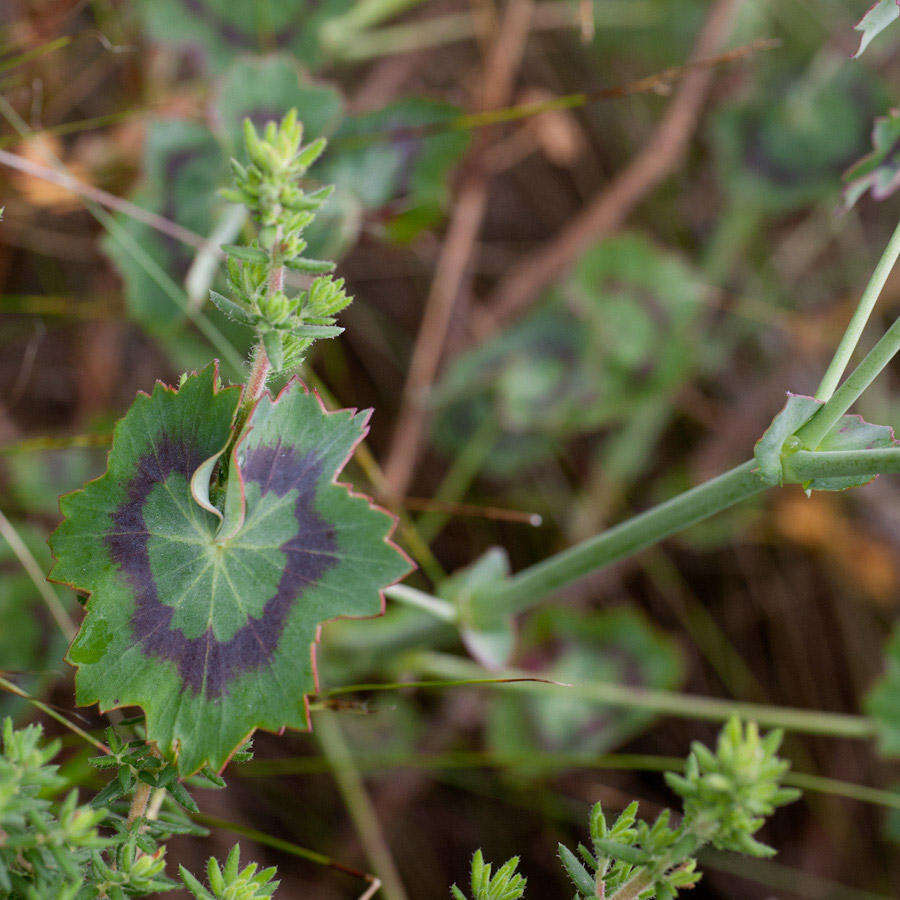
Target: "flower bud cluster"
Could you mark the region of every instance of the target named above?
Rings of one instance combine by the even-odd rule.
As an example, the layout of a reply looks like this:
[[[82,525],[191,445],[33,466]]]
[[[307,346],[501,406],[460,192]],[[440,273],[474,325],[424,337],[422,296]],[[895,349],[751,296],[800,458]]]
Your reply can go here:
[[[776,851],[752,837],[777,807],[793,802],[801,795],[798,790],[781,786],[781,781],[790,764],[776,755],[784,734],[777,729],[761,737],[755,723],[750,722],[744,727],[737,718],[732,718],[719,735],[715,753],[697,741],[693,743],[683,776],[673,773],[665,774],[669,786],[684,799],[685,821],[720,849],[731,850],[759,857],[773,856]]]
[[[736,717],[728,722],[720,734],[715,753],[696,741],[686,762],[684,774],[668,772],[665,777],[671,788],[684,799],[684,816],[677,828],[671,825],[671,811],[665,809],[652,824],[636,819],[637,803],[631,804],[612,825],[608,827],[599,802],[590,813],[591,849],[579,844],[576,854],[559,844],[559,859],[577,891],[577,900],[600,896],[615,900],[633,900],[638,897],[674,900],[680,890],[692,888],[700,878],[695,855],[706,844],[759,857],[772,856],[775,851],[752,837],[776,807],[795,801],[800,792],[780,785],[789,764],[776,755],[783,733],[775,730],[762,738],[754,722],[743,726]]]
[[[244,121],[244,134],[248,165],[232,160],[235,183],[222,194],[231,201],[246,205],[260,226],[258,237],[250,246],[225,246],[230,298],[211,290],[211,301],[230,318],[255,329],[274,371],[299,365],[315,339],[334,337],[343,331],[334,318],[351,300],[344,290],[344,281],[326,275],[335,268],[333,262],[302,257],[307,244],[301,235],[332,191],[332,185],[307,194],[297,182],[325,149],[324,138],[302,146],[303,127],[293,109],[279,123],[269,122],[260,134],[249,120]],[[316,277],[307,289],[292,296],[284,290],[284,268]]]

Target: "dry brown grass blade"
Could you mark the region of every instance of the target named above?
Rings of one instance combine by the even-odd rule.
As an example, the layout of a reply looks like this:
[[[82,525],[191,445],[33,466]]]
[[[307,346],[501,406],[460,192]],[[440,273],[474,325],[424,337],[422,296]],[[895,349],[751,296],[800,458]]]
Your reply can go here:
[[[521,260],[499,284],[477,315],[473,316],[473,329],[479,340],[494,333],[527,308],[540,292],[561,275],[595,242],[616,230],[638,203],[678,166],[698,123],[701,112],[713,81],[713,68],[699,65],[687,72],[658,127],[639,155],[606,187],[555,237],[542,248]],[[712,9],[695,45],[693,59],[700,60],[718,52],[730,34],[741,0],[718,0]]]
[[[384,468],[387,490],[395,497],[402,497],[408,489],[419,453],[426,422],[425,398],[434,380],[455,303],[466,275],[486,208],[489,177],[479,160],[487,145],[482,131],[463,166],[463,175],[413,351],[391,446]],[[484,110],[496,109],[508,101],[530,28],[533,6],[532,0],[512,0],[507,8],[485,63],[484,89],[480,107]]]
[[[172,221],[94,186],[81,181],[62,169],[53,168],[2,149],[0,149],[0,164],[33,177],[58,186],[75,195],[95,202],[102,206],[124,214],[149,226],[181,242],[199,249],[205,248],[207,239]]]

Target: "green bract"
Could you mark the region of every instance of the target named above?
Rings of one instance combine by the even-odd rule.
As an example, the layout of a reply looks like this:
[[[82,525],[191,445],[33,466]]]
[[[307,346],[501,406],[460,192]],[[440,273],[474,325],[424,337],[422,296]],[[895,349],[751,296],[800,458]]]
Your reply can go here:
[[[208,764],[219,770],[254,729],[308,728],[307,695],[317,689],[313,648],[323,621],[339,616],[373,616],[383,612],[381,590],[408,572],[408,562],[389,541],[392,518],[334,480],[364,432],[368,414],[344,410],[330,414],[295,380],[275,400],[265,394],[252,411],[232,457],[221,513],[209,500],[208,480],[214,461],[228,446],[241,390],[218,387],[213,365],[185,380],[177,391],[158,383],[152,394],[139,396],[116,430],[106,475],[60,501],[65,519],[50,541],[57,560],[51,576],[90,594],[85,620],[67,656],[75,666],[78,703],[98,703],[101,709],[137,705],[146,712],[147,737],[186,774]]]
[[[57,774],[58,767],[50,764],[59,749],[59,743],[42,744],[42,728],[34,724],[16,732],[8,718],[3,721],[0,763],[0,897],[24,897],[32,887],[40,891],[38,896],[74,897],[81,884],[80,864],[95,850],[106,847],[109,842],[100,837],[97,828],[108,813],[77,805],[77,791],[73,790],[61,804],[54,804],[45,795],[60,792],[67,782]]]
[[[755,446],[755,457],[759,465],[759,474],[770,485],[780,485],[791,481],[790,474],[785,468],[791,453],[802,448],[801,441],[793,435],[825,404],[815,398],[789,393],[785,405]],[[854,414],[843,416],[817,447],[811,448],[822,452],[885,449],[896,446],[893,430],[888,426],[871,424]],[[803,485],[808,490],[836,491],[864,485],[877,478],[877,471],[860,475],[818,478]]]
[[[800,791],[780,786],[789,764],[775,755],[783,734],[778,730],[761,737],[754,722],[745,727],[734,717],[722,728],[715,753],[695,741],[683,774],[665,773],[670,787],[684,799],[684,815],[678,827],[670,826],[671,810],[665,809],[652,824],[637,819],[638,803],[633,801],[612,824],[608,824],[601,803],[594,804],[589,816],[590,848],[580,843],[575,853],[563,844],[558,845],[559,861],[576,890],[575,900],[603,898],[610,900],[673,900],[681,889],[691,889],[701,878],[694,855],[706,844],[755,856],[770,856],[776,852],[752,837],[775,808],[798,799]],[[472,861],[472,885],[474,900],[523,897],[525,882],[519,875],[515,893],[490,893],[490,871],[479,850]],[[514,856],[498,871],[512,877],[519,860]],[[450,894],[456,900],[467,900],[454,884]]]
[[[766,816],[771,815],[777,807],[794,801],[801,795],[799,790],[781,787],[781,780],[791,764],[776,755],[784,734],[778,729],[761,737],[755,723],[742,724],[733,717],[720,732],[715,754],[698,741],[693,743],[684,774],[666,773],[667,784],[683,798],[685,818],[682,830],[692,830],[719,848],[761,857],[776,855],[774,850],[751,836],[762,827]]]

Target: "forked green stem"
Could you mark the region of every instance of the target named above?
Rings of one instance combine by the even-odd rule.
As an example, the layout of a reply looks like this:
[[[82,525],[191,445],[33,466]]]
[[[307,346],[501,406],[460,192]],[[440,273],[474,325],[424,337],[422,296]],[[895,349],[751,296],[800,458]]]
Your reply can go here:
[[[764,490],[766,485],[756,472],[756,461],[750,460],[720,476],[685,492],[639,515],[525,570],[491,591],[491,600],[512,615],[534,606],[549,594],[593,571],[603,568],[629,556],[679,531]]]
[[[900,350],[900,318],[898,318],[852,373],[830,398],[796,434],[804,447],[814,451],[830,431]]]
[[[823,377],[815,396],[819,400],[828,401],[834,393],[858,343],[869,317],[900,254],[900,224],[898,224],[862,295],[859,304]]]
[[[639,515],[530,567],[499,586],[490,588],[490,599],[511,615],[535,606],[549,594],[586,575],[623,559],[726,508],[763,491],[766,485],[757,473],[756,461],[750,460],[718,477],[685,492]],[[900,322],[899,318],[836,392],[798,432],[797,436],[805,447],[815,449],[857,399],[900,350]],[[800,451],[791,458],[789,471],[801,482],[816,477],[835,477],[873,472],[898,472],[897,450],[888,449],[853,452],[812,453]]]

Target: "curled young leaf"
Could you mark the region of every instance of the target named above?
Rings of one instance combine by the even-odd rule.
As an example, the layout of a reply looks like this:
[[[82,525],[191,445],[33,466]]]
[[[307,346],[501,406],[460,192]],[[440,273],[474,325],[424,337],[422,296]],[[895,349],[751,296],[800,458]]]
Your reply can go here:
[[[147,737],[187,775],[207,764],[218,771],[254,729],[308,728],[307,695],[317,690],[314,650],[322,622],[339,616],[367,617],[383,612],[382,590],[409,571],[408,561],[389,540],[392,517],[334,480],[365,431],[368,414],[345,410],[330,414],[295,380],[275,400],[265,395],[252,412],[243,438],[231,454],[224,522],[194,501],[190,481],[197,468],[229,444],[239,388],[218,389],[212,365],[174,390],[159,384],[151,395],[140,395],[117,428],[106,474],[60,502],[65,519],[50,541],[57,560],[51,577],[90,593],[86,617],[67,657],[77,667],[77,702],[101,707],[140,706],[146,711]]]
[[[858,58],[865,50],[874,38],[900,16],[900,0],[878,0],[854,28],[861,33],[860,45],[853,58]]]

